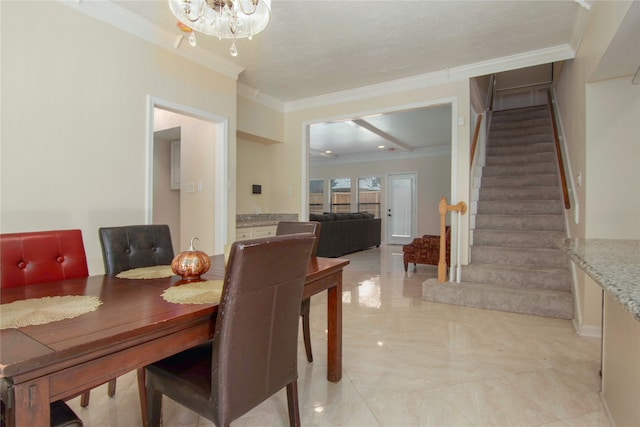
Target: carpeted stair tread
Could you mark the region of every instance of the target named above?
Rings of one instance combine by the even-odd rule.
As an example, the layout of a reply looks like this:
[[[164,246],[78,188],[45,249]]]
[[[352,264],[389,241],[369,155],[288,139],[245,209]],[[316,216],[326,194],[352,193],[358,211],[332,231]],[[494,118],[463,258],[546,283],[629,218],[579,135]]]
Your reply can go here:
[[[565,236],[564,230],[555,231],[537,230],[491,229],[480,229],[476,228],[473,232],[473,246],[491,246],[514,247],[547,248],[557,248],[556,242]]]
[[[423,298],[433,302],[459,305],[548,317],[567,319],[573,318],[573,298],[570,292],[557,291],[545,289],[538,289],[508,288],[492,284],[466,282],[462,284],[447,282],[439,282],[435,279],[430,279],[423,283]]]
[[[506,265],[545,268],[568,268],[568,260],[562,251],[558,249],[540,248],[525,248],[511,247],[489,246],[471,246],[471,263],[496,264],[501,264]]]
[[[488,188],[480,188],[479,192],[480,196],[480,200],[553,200],[560,200],[562,195],[557,186],[532,186],[526,188],[526,191],[520,188],[504,188],[500,187]]]
[[[532,215],[496,214],[477,214],[475,220],[475,228],[478,230],[482,229],[503,230],[521,230],[558,231],[564,231],[564,219],[562,215]]]
[[[490,155],[486,156],[486,166],[497,165],[506,165],[504,164],[514,165],[534,163],[538,163],[551,162],[555,161],[555,153],[551,152],[544,152],[540,153],[529,153],[525,155],[520,154],[496,155]]]
[[[482,179],[482,187],[486,188],[493,187],[513,187],[536,186],[552,186],[557,184],[558,178],[556,174],[529,174],[527,175],[517,175],[511,176],[507,175],[484,177]]]
[[[499,165],[488,165],[483,167],[482,172],[483,177],[506,175],[511,176],[533,174],[550,174],[557,173],[557,169],[556,166],[547,162],[543,162],[539,163],[531,163],[523,165],[511,165],[507,164]]]
[[[553,153],[555,149],[553,142],[533,142],[535,143],[515,144],[508,144],[497,146],[491,146],[486,149],[487,156],[499,155],[533,153],[549,152]]]
[[[568,268],[539,268],[523,266],[512,266],[500,264],[493,264],[473,263],[462,267],[462,276],[466,282],[479,283],[489,283],[502,286],[514,288],[526,288],[549,289],[567,292],[571,290],[571,279]]]
[[[563,202],[559,200],[486,200],[477,202],[477,214],[484,214],[513,215],[515,214],[524,215],[546,214],[549,215],[563,215]]]

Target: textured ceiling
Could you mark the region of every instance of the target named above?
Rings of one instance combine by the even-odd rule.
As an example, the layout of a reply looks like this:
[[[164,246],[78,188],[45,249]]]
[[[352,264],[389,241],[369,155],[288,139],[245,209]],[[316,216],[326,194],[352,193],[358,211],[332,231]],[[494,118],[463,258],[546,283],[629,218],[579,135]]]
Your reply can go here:
[[[239,40],[237,44],[239,54],[235,59],[228,54],[229,41],[198,34],[198,49],[206,49],[245,68],[238,81],[283,102],[292,101],[410,77],[570,43],[574,25],[580,6],[572,0],[446,1],[415,0],[411,1],[346,1],[272,0],[272,21],[265,31],[250,40]],[[175,17],[170,13],[167,1],[112,1],[117,5],[151,22],[179,35]],[[186,42],[179,49],[192,49]]]

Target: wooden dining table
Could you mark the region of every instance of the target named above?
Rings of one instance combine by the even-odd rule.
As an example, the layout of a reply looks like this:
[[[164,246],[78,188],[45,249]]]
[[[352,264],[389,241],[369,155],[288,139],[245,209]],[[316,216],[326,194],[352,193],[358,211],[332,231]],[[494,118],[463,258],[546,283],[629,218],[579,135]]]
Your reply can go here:
[[[74,295],[97,296],[102,303],[96,310],[76,317],[40,325],[0,330],[0,379],[8,426],[35,427],[49,425],[49,403],[61,399],[68,399],[119,376],[209,340],[213,335],[218,304],[176,304],[165,301],[162,297],[163,290],[182,284],[179,276],[157,279],[120,279],[113,276],[99,275],[84,278],[2,289],[0,299],[1,304],[34,298]],[[332,382],[340,382],[342,374],[342,273],[349,260],[317,257],[310,260],[303,294],[304,298],[327,291],[327,379]],[[201,278],[207,280],[222,279],[224,275],[224,258],[220,255],[211,257],[211,269]]]

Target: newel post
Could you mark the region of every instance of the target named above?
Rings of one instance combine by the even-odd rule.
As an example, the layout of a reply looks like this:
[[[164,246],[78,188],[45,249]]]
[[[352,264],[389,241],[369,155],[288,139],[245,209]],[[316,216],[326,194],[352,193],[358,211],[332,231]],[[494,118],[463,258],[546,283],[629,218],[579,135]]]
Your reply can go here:
[[[446,281],[447,272],[446,255],[446,214],[450,211],[455,211],[465,215],[467,208],[466,202],[461,201],[455,205],[448,205],[446,197],[442,197],[439,204],[439,211],[441,220],[440,223],[440,249],[438,267],[438,281],[442,282]]]

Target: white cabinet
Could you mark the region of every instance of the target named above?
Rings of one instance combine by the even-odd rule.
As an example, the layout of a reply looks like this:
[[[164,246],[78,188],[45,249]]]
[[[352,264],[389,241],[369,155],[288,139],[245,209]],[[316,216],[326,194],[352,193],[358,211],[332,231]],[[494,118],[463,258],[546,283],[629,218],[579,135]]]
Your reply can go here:
[[[236,240],[242,240],[272,236],[276,235],[276,226],[262,226],[264,227],[241,228],[236,230]]]

